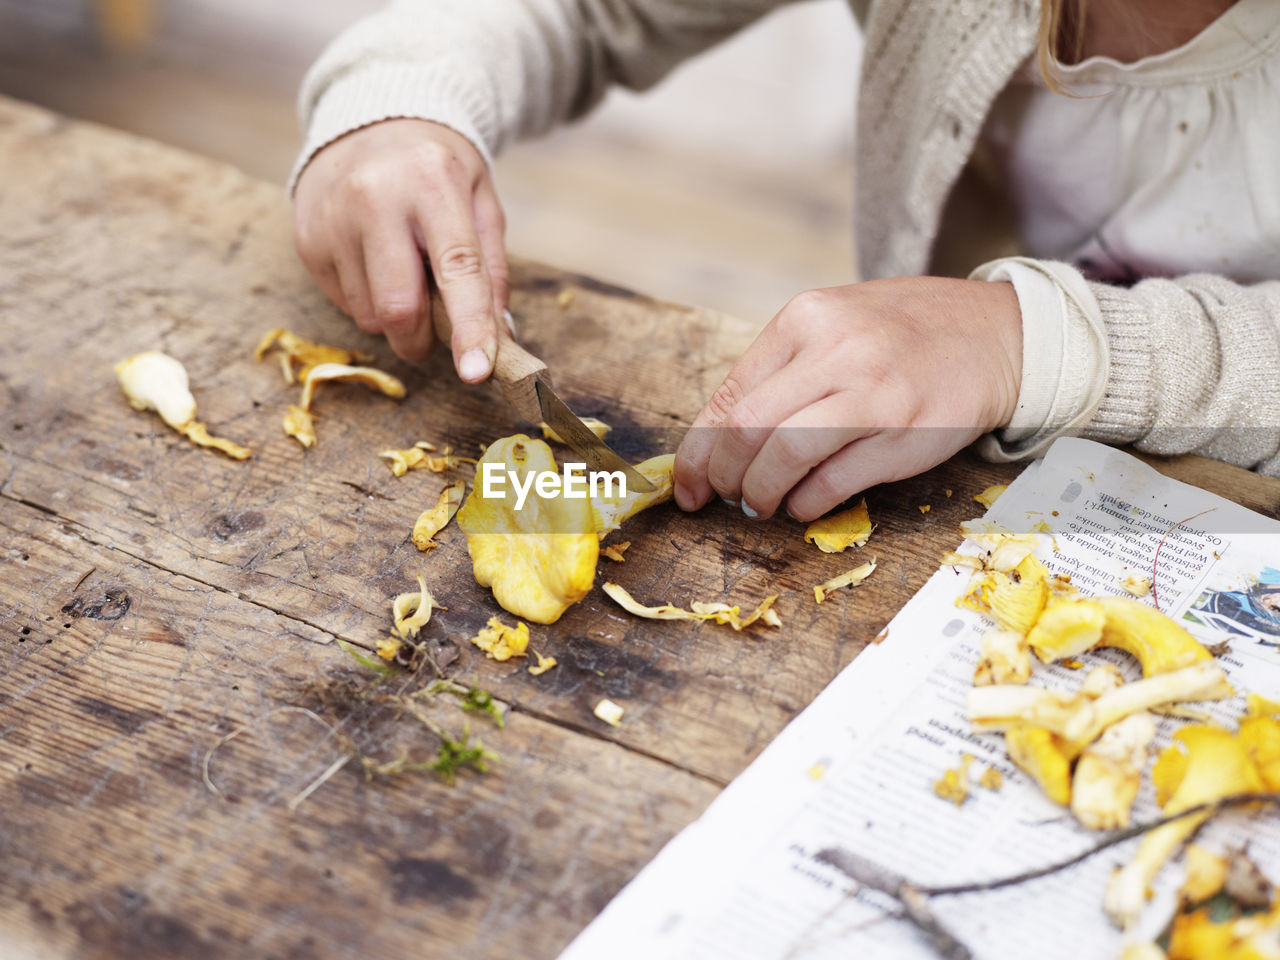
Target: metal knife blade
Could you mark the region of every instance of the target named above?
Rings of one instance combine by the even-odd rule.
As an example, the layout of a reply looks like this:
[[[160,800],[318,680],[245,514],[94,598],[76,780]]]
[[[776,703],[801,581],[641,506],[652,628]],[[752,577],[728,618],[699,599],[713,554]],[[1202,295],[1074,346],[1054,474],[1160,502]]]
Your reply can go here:
[[[621,471],[626,479],[627,491],[652,492],[655,486],[586,427],[583,423],[554,392],[543,379],[539,378],[535,382],[542,418],[576,454],[582,457],[591,471]]]

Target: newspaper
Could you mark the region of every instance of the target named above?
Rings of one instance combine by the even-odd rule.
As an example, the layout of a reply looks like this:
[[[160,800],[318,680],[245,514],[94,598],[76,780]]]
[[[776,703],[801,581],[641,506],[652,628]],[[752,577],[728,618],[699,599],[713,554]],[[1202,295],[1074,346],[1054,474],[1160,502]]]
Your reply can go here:
[[[883,641],[861,653],[689,827],[671,841],[566,950],[564,960],[643,958],[760,958],[766,960],[935,957],[918,930],[897,918],[898,905],[884,895],[861,887],[813,856],[826,847],[849,849],[924,886],[987,880],[1056,862],[1092,846],[1101,836],[1082,827],[1007,759],[1001,734],[973,734],[964,712],[982,633],[992,627],[981,615],[955,605],[973,572],[943,566],[891,622]],[[1010,530],[1039,533],[1038,557],[1089,595],[1120,594],[1126,576],[1154,577],[1157,605],[1206,643],[1230,642],[1230,651],[1218,658],[1238,692],[1233,700],[1196,706],[1232,728],[1244,709],[1244,691],[1280,699],[1280,622],[1267,605],[1280,602],[1280,524],[1200,489],[1166,478],[1131,456],[1089,441],[1062,439],[1009,486],[986,517]],[[996,891],[933,898],[930,905],[939,919],[982,960],[1114,958],[1129,939],[1154,938],[1168,921],[1182,876],[1180,860],[1165,866],[1139,928],[1123,935],[1100,908],[1107,877],[1134,854],[1138,840],[1132,840],[1051,876]],[[1280,880],[1280,817],[1270,811],[1221,813],[1199,836],[1218,850],[1249,844],[1250,856],[1272,877]],[[965,753],[1003,773],[1002,789],[975,787],[961,808],[935,795],[931,785]],[[1031,683],[1075,689],[1083,673],[1037,663]],[[1087,666],[1110,660],[1134,680],[1141,672],[1129,656],[1113,649],[1083,654]],[[1133,811],[1135,823],[1159,816],[1148,776]],[[1160,717],[1157,750],[1186,721]]]

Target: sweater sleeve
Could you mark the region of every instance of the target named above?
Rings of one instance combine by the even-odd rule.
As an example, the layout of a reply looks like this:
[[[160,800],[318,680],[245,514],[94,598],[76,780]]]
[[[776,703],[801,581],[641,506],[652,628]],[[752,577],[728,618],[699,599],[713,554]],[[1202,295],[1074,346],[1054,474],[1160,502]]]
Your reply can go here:
[[[721,0],[712,3],[681,0],[394,0],[381,11],[358,22],[330,44],[306,76],[299,97],[299,116],[306,136],[290,181],[290,192],[313,153],[349,131],[389,118],[419,118],[443,123],[472,140],[488,160],[512,139],[543,133],[556,124],[584,114],[615,82],[638,90],[653,85],[682,60],[706,48],[789,0]]]
[[[982,265],[972,276],[977,279],[1011,279],[998,271],[1025,269],[1034,275],[1015,285],[1023,311],[1024,359],[1032,352],[1032,381],[1024,380],[1016,423],[983,439],[980,450],[991,459],[1009,460],[1038,455],[1059,435],[1076,435],[1114,444],[1132,443],[1138,450],[1158,455],[1195,453],[1280,477],[1280,280],[1243,286],[1216,275],[1195,274],[1173,279],[1147,279],[1127,289],[1087,281],[1072,267],[1017,258]],[[1081,389],[1072,371],[1103,371],[1092,389]],[[1056,386],[1046,391],[1042,374],[1049,368],[1061,372]]]

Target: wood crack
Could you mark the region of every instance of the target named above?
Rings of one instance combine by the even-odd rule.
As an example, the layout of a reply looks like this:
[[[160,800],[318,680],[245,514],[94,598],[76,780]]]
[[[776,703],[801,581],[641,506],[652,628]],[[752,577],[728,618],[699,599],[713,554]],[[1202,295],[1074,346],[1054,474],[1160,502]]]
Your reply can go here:
[[[670,768],[690,775],[709,785],[722,789],[728,785],[728,780],[716,778],[675,762],[668,758],[632,745],[622,743],[586,726],[535,710],[521,704],[504,701],[512,711],[519,712],[574,733],[580,734],[621,747],[631,752],[662,764]]]
[[[188,572],[176,570],[111,543],[95,540],[84,531],[81,524],[50,509],[0,490],[0,497],[29,507],[63,524],[64,531],[72,534],[89,545],[118,553],[171,576],[199,584],[211,590],[271,613],[293,623],[304,625],[319,633],[372,651],[373,647],[364,642],[344,636],[326,627],[253,598],[242,591],[235,591],[203,579]],[[495,694],[492,699],[502,704],[510,711],[523,713],[532,718],[570,732],[586,735],[691,776],[718,789],[723,789],[728,781],[713,777],[650,751],[616,740],[590,728],[526,706]]]

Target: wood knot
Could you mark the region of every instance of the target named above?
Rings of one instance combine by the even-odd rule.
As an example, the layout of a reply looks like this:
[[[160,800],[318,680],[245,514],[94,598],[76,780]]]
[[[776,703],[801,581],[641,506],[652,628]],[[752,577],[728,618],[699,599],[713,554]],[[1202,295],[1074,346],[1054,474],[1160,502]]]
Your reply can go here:
[[[75,618],[83,617],[107,621],[120,620],[131,608],[131,597],[122,589],[110,589],[96,599],[91,599],[87,596],[77,597],[61,608],[61,612]]]

